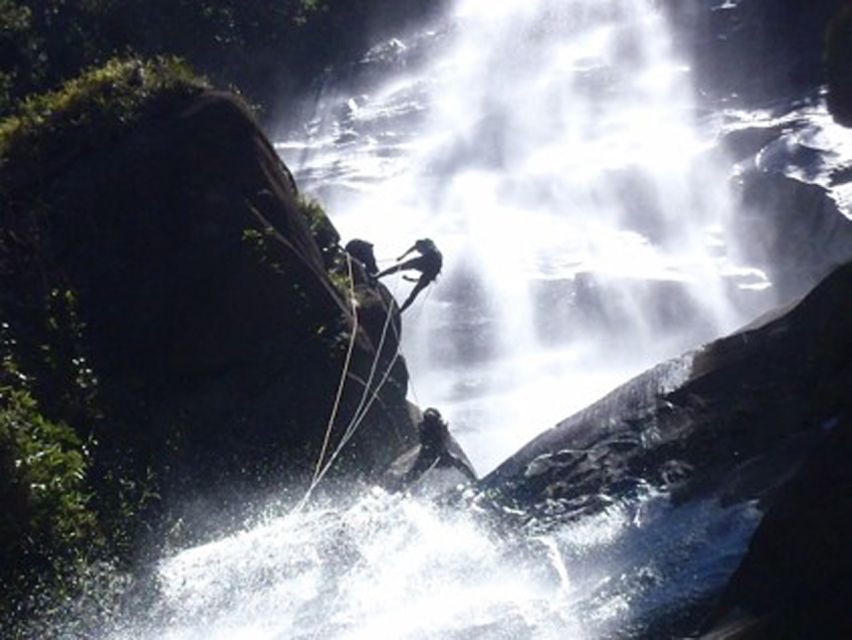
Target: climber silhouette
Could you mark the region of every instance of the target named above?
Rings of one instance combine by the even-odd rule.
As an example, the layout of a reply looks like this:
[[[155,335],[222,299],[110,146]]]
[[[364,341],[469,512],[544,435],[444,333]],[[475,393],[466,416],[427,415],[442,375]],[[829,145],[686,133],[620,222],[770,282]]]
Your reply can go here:
[[[417,481],[428,471],[434,468],[455,468],[472,482],[477,482],[477,477],[469,460],[449,433],[448,426],[437,409],[429,408],[424,413],[421,421],[418,426],[420,447],[417,457],[411,467],[402,479],[402,486],[406,487]]]
[[[363,265],[368,276],[376,276],[379,271],[374,254],[374,244],[360,239],[353,239],[346,244],[345,251],[353,258],[357,260]]]
[[[436,279],[442,269],[442,255],[432,240],[427,238],[419,240],[401,256],[396,260],[400,261],[410,254],[415,251],[420,252],[419,256],[398,264],[381,272],[376,276],[380,278],[400,271],[411,270],[419,270],[421,274],[409,296],[400,308],[401,312],[406,310],[414,301],[421,291]]]

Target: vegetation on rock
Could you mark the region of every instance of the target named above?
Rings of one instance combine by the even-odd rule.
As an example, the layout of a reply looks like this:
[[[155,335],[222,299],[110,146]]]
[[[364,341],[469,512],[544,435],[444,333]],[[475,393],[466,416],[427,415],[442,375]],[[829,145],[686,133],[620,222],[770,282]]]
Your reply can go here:
[[[21,103],[15,113],[0,122],[0,196],[6,200],[6,205],[16,208],[30,206],[40,189],[49,177],[45,173],[55,170],[58,162],[73,157],[86,150],[100,148],[127,131],[144,118],[173,105],[175,101],[197,94],[208,85],[185,64],[174,57],[143,60],[136,58],[116,58],[69,81],[57,90],[29,97]],[[30,187],[21,192],[22,185]]]
[[[31,97],[0,128],[0,310],[7,366],[0,387],[0,492],[9,503],[0,537],[14,574],[1,575],[0,599],[12,606],[36,582],[50,585],[67,564],[93,550],[107,559],[132,560],[141,538],[179,519],[178,501],[220,501],[224,491],[236,505],[246,493],[310,474],[334,401],[352,329],[350,286],[336,231],[319,203],[300,198],[291,177],[243,101],[232,94],[209,90],[184,64],[169,57],[147,61],[132,57],[113,60],[42,96]],[[362,328],[358,333],[334,438],[355,418],[367,421],[338,460],[335,472],[367,473],[384,467],[414,436],[405,398],[406,370],[398,359],[391,377],[372,375],[376,337]],[[201,533],[182,526],[183,541]],[[387,339],[384,351],[396,353],[396,340]],[[368,393],[377,395],[376,403],[362,403]]]
[[[39,581],[62,574],[78,560],[87,555],[100,538],[96,515],[89,505],[90,495],[85,481],[91,455],[77,434],[65,424],[51,422],[42,415],[27,386],[27,378],[18,370],[11,351],[14,346],[3,325],[2,330],[2,363],[0,367],[0,501],[4,505],[0,522],[0,619],[7,619],[11,612],[10,605],[28,594]]]
[[[370,16],[386,9],[398,24],[414,8],[425,10],[430,0],[357,0],[285,0],[281,2],[96,0],[80,4],[59,0],[0,0],[0,356],[0,492],[5,510],[0,525],[0,625],[29,612],[24,602],[39,587],[66,589],[78,567],[95,556],[130,561],[141,537],[167,522],[168,495],[202,499],[205,491],[236,491],[307,472],[328,417],[353,324],[347,299],[351,288],[336,230],[320,204],[302,197],[242,98],[217,92],[183,60],[208,73],[218,83],[238,83],[266,104],[366,45]],[[362,429],[339,462],[348,469],[380,467],[414,436],[405,399],[406,367],[396,359],[393,374],[365,418],[380,429]],[[361,330],[338,420],[347,425],[369,390],[374,337]]]
[[[330,65],[348,60],[365,47],[375,24],[381,20],[397,25],[428,10],[435,0],[149,0],[143,3],[132,0],[90,0],[82,3],[63,0],[0,0],[0,114],[9,113],[20,98],[52,88],[90,65],[103,65],[108,59],[133,52],[142,56],[180,55],[222,85],[237,85],[253,99],[268,105],[299,88]]]

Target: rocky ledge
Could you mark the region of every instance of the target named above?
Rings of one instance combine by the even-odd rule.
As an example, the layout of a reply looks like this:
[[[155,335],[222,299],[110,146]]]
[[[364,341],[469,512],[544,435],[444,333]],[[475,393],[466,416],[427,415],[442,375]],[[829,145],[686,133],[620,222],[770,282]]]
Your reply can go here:
[[[688,611],[671,613],[651,625],[648,637],[670,637],[697,629],[704,619],[738,629],[769,629],[768,634],[729,637],[768,638],[786,624],[798,624],[800,630],[826,629],[826,634],[789,636],[839,638],[837,628],[849,629],[848,608],[841,603],[852,578],[846,540],[852,518],[848,461],[852,406],[852,263],[847,263],[797,302],[763,317],[738,332],[650,370],[533,440],[481,482],[477,503],[497,513],[512,526],[560,524],[598,511],[650,488],[668,493],[675,504],[706,498],[724,505],[755,503],[765,514],[748,554],[714,611],[712,597]],[[805,622],[818,613],[821,621],[810,626]]]

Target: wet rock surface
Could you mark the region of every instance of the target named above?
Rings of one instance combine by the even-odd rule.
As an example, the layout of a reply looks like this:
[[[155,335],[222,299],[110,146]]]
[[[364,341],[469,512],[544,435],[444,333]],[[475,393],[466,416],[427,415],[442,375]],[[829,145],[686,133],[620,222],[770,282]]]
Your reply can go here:
[[[830,191],[821,185],[804,182],[781,174],[752,171],[742,175],[740,195],[743,207],[739,218],[735,224],[737,231],[753,239],[748,248],[750,258],[767,272],[780,299],[789,300],[802,293],[838,265],[852,258],[852,221],[842,213]]]
[[[739,238],[739,250],[742,258],[764,271],[773,285],[772,295],[780,302],[787,302],[801,296],[835,268],[852,258],[852,186],[850,170],[852,163],[852,138],[849,131],[833,122],[824,105],[788,108],[779,113],[771,111],[729,111],[720,139],[720,146],[735,163],[732,191],[738,202],[737,212],[730,232]]]
[[[762,510],[782,509],[775,525],[769,515],[753,544],[785,545],[802,545],[797,528],[788,533],[794,506],[784,507],[791,489],[800,501],[802,492],[791,488],[802,479],[787,485],[804,461],[803,474],[818,468],[826,474],[820,482],[845,478],[843,445],[832,446],[832,439],[842,439],[846,423],[839,420],[852,409],[852,397],[848,394],[852,356],[852,264],[845,264],[797,303],[769,314],[736,333],[648,371],[532,441],[481,482],[478,503],[496,511],[514,525],[558,523],[602,511],[616,502],[652,489],[666,491],[677,505],[710,498],[722,505],[756,503]],[[670,612],[650,626],[643,637],[667,637],[695,629],[713,606],[706,600],[690,609]],[[825,519],[845,518],[846,500],[842,481],[834,489],[812,503],[812,515],[799,523],[804,529]],[[737,580],[746,601],[774,588],[760,587],[753,591],[745,579]]]
[[[802,95],[824,81],[822,62],[824,32],[829,20],[843,4],[843,0],[715,0],[708,2],[701,0],[668,0],[663,3],[696,64],[696,70],[701,91],[713,96],[759,103]]]
[[[841,404],[842,372],[850,360],[849,314],[852,286],[852,266],[846,264],[782,316],[767,316],[737,333],[714,342],[694,352],[655,367],[531,442],[483,481],[483,486],[526,505],[594,508],[594,504],[642,480],[673,489],[683,498],[719,482],[731,490],[726,499],[739,500],[761,495],[760,490],[746,488],[751,465],[767,464],[770,452],[784,457],[802,455],[804,443],[819,438],[819,425],[836,414]]]
[[[768,640],[772,638],[811,638],[840,639],[852,636],[852,612],[849,607],[849,591],[852,584],[852,555],[848,542],[852,533],[852,467],[849,462],[852,451],[852,414],[847,406],[844,412],[824,422],[822,426],[827,435],[788,484],[782,488],[753,537],[747,555],[722,595],[705,640],[728,638],[732,640]],[[852,388],[852,369],[848,365],[844,373],[846,390]]]

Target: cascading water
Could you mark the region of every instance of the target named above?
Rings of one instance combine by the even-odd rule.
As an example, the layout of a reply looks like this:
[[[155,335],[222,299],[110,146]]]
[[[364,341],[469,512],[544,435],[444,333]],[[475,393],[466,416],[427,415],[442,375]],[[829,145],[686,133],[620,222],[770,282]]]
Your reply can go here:
[[[214,640],[304,640],[322,638],[386,638],[396,640],[495,639],[625,639],[647,632],[645,617],[671,607],[682,612],[724,582],[736,566],[759,515],[750,505],[724,510],[713,501],[699,501],[672,510],[666,498],[650,490],[640,501],[620,501],[600,514],[557,527],[511,532],[487,528],[475,512],[443,509],[428,502],[373,490],[352,501],[292,510],[292,505],[274,504],[241,531],[161,560],[150,578],[136,590],[144,594],[117,614],[110,610],[115,579],[100,582],[104,591],[89,588],[90,599],[72,606],[63,625],[48,621],[50,635],[65,638],[91,637],[107,640],[187,640],[205,637]]]
[[[360,237],[374,241],[380,258],[393,257],[423,236],[435,239],[445,254],[444,276],[404,317],[404,350],[412,372],[414,400],[441,408],[481,473],[486,472],[536,434],[639,370],[736,326],[743,318],[742,300],[767,285],[761,272],[737,267],[724,232],[730,210],[725,171],[713,161],[711,123],[698,119],[687,67],[674,55],[663,18],[650,0],[462,0],[441,25],[376,49],[347,78],[325,86],[312,121],[277,145],[305,193],[320,195],[345,239]],[[93,635],[102,638],[253,638],[626,638],[642,631],[642,617],[671,605],[685,608],[722,584],[736,565],[757,519],[751,504],[725,509],[708,500],[675,507],[650,486],[641,498],[615,499],[608,510],[583,520],[507,532],[484,526],[476,513],[447,510],[416,498],[369,490],[346,501],[295,509],[277,503],[240,531],[160,561],[145,587],[144,604],[109,618]],[[399,280],[388,284],[400,297],[405,293]]]
[[[382,81],[343,93],[333,83],[324,90],[308,138],[296,136],[278,146],[305,191],[321,196],[345,238],[362,237],[374,241],[380,259],[396,255],[419,237],[433,237],[445,253],[445,270],[433,293],[405,315],[404,351],[412,371],[415,400],[442,408],[480,472],[486,472],[544,428],[586,405],[623,380],[662,359],[734,328],[746,317],[731,301],[737,289],[766,285],[760,271],[737,268],[726,245],[725,228],[730,209],[725,174],[711,159],[712,129],[698,127],[688,68],[672,52],[664,17],[646,0],[459,2],[445,29],[420,35],[409,45],[396,41],[366,59],[393,65]]]

